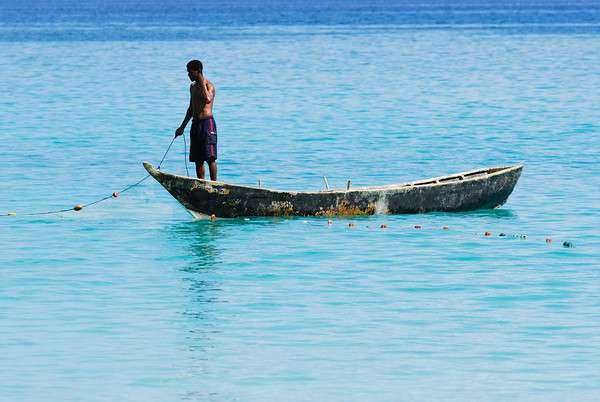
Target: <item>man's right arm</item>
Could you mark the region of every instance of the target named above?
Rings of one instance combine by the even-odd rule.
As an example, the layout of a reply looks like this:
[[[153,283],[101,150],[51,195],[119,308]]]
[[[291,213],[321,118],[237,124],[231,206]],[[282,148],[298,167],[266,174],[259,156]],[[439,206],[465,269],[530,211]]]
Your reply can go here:
[[[192,111],[191,100],[184,119],[181,124],[179,128],[176,129],[175,137],[182,135],[184,132],[185,128],[192,116]]]

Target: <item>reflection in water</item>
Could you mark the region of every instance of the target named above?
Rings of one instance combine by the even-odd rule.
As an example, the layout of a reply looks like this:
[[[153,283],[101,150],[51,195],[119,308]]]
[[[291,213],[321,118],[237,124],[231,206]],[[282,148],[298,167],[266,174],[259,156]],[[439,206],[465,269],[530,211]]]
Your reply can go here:
[[[182,306],[180,312],[185,318],[187,330],[183,335],[187,349],[193,353],[191,372],[199,370],[200,374],[205,371],[204,364],[206,353],[213,341],[211,340],[218,331],[215,327],[218,322],[216,318],[215,305],[223,300],[218,296],[222,293],[221,282],[215,272],[221,261],[219,245],[219,239],[223,238],[224,232],[220,226],[211,222],[189,221],[175,224],[166,228],[166,232],[171,244],[176,245],[180,255],[177,260],[184,262],[178,269],[182,274],[183,285],[187,285],[187,294],[189,294],[189,302]]]
[[[229,237],[255,230],[260,230],[264,227],[285,222],[285,218],[257,218],[248,220],[243,218],[212,221],[201,220],[182,222],[165,228],[170,243],[178,246],[181,254],[181,259],[186,262],[180,266],[179,270],[182,274],[182,280],[188,285],[189,303],[181,307],[181,312],[189,326],[185,336],[185,340],[188,350],[194,353],[194,367],[204,373],[207,352],[214,343],[213,339],[221,332],[221,319],[223,312],[223,304],[228,302],[227,284],[231,283],[228,279],[227,256],[223,257],[223,251],[227,248],[225,244]]]
[[[205,220],[197,220],[178,223],[168,228],[169,238],[179,244],[183,243],[187,245],[189,252],[186,256],[194,256],[193,261],[181,270],[192,273],[208,270],[214,270],[221,261],[219,245],[229,235],[238,232],[255,230],[260,227],[269,226],[287,222],[290,218],[278,217],[257,217],[255,218],[219,219],[215,221]]]
[[[219,393],[206,394],[205,381],[219,381],[215,378],[214,353],[220,354],[219,347],[224,333],[229,332],[228,325],[232,315],[230,299],[235,291],[236,273],[230,268],[240,262],[239,254],[227,252],[233,242],[237,249],[248,245],[243,241],[245,236],[254,231],[262,231],[265,227],[279,224],[288,220],[284,218],[246,218],[211,221],[189,221],[172,224],[165,229],[171,247],[177,251],[179,264],[178,270],[181,274],[184,291],[188,296],[188,302],[178,308],[184,320],[185,329],[181,333],[181,341],[188,352],[189,360],[186,370],[186,375],[193,379],[195,391],[188,390],[180,396],[180,400],[225,400]]]
[[[183,271],[192,273],[214,268],[219,263],[219,252],[217,247],[218,241],[223,235],[222,226],[218,222],[198,221],[192,221],[175,224],[168,229],[169,237],[174,241],[180,244],[184,244],[188,252],[185,256],[193,256],[191,263],[182,268]]]
[[[477,217],[483,217],[498,218],[500,219],[509,218],[515,219],[519,217],[516,213],[509,209],[499,208],[494,209],[485,209],[473,211],[466,213],[470,216]]]
[[[482,209],[470,211],[460,212],[433,212],[426,214],[432,216],[444,217],[457,218],[486,218],[484,217],[503,219],[509,218],[517,220],[518,216],[513,210],[504,208],[497,208],[495,209]]]

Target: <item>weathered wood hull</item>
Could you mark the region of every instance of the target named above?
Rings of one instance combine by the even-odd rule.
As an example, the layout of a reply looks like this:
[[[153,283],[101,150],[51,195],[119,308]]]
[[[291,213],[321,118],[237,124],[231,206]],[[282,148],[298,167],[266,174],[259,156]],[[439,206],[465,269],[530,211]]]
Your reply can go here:
[[[392,214],[405,214],[438,211],[453,212],[495,208],[504,204],[516,185],[522,170],[522,165],[475,170],[437,178],[403,184],[374,187],[351,188],[347,190],[331,190],[319,192],[291,192],[241,186],[163,173],[147,163],[143,163],[146,170],[176,199],[196,217],[215,216],[228,218],[246,216],[301,216],[368,215],[377,213]]]

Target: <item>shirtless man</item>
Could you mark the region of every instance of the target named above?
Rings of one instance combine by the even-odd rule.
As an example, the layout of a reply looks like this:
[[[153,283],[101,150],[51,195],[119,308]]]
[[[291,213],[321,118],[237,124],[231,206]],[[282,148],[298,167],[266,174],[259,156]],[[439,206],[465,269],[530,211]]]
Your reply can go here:
[[[216,181],[217,177],[217,167],[216,163],[217,155],[217,129],[212,111],[215,94],[215,86],[202,75],[203,68],[202,63],[198,60],[193,60],[187,63],[187,68],[188,76],[192,83],[190,87],[190,103],[183,121],[175,133],[176,137],[182,135],[189,120],[192,119],[192,125],[190,131],[190,150],[189,161],[195,162],[197,177],[201,179],[205,178],[204,167],[204,162],[208,162],[211,180]]]

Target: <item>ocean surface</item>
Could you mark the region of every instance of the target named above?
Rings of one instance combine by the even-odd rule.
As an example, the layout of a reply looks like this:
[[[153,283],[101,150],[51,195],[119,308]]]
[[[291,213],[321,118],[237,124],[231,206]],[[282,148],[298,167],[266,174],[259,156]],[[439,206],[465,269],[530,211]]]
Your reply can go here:
[[[0,401],[232,401],[599,400],[600,391],[600,4],[595,1],[376,1],[219,1],[209,2],[25,1],[0,1],[0,215],[0,235]],[[524,163],[523,175],[507,204],[500,209],[467,213],[332,218],[261,218],[196,221],[152,178],[120,195],[78,211],[44,215],[26,214],[64,209],[102,199],[146,176],[141,161],[159,163],[184,115],[188,101],[187,60],[203,60],[206,75],[217,87],[215,114],[219,132],[219,180],[235,183],[296,190],[321,190],[325,175],[332,187],[391,184],[479,168]],[[178,137],[163,163],[162,170],[186,175],[184,142]]]

